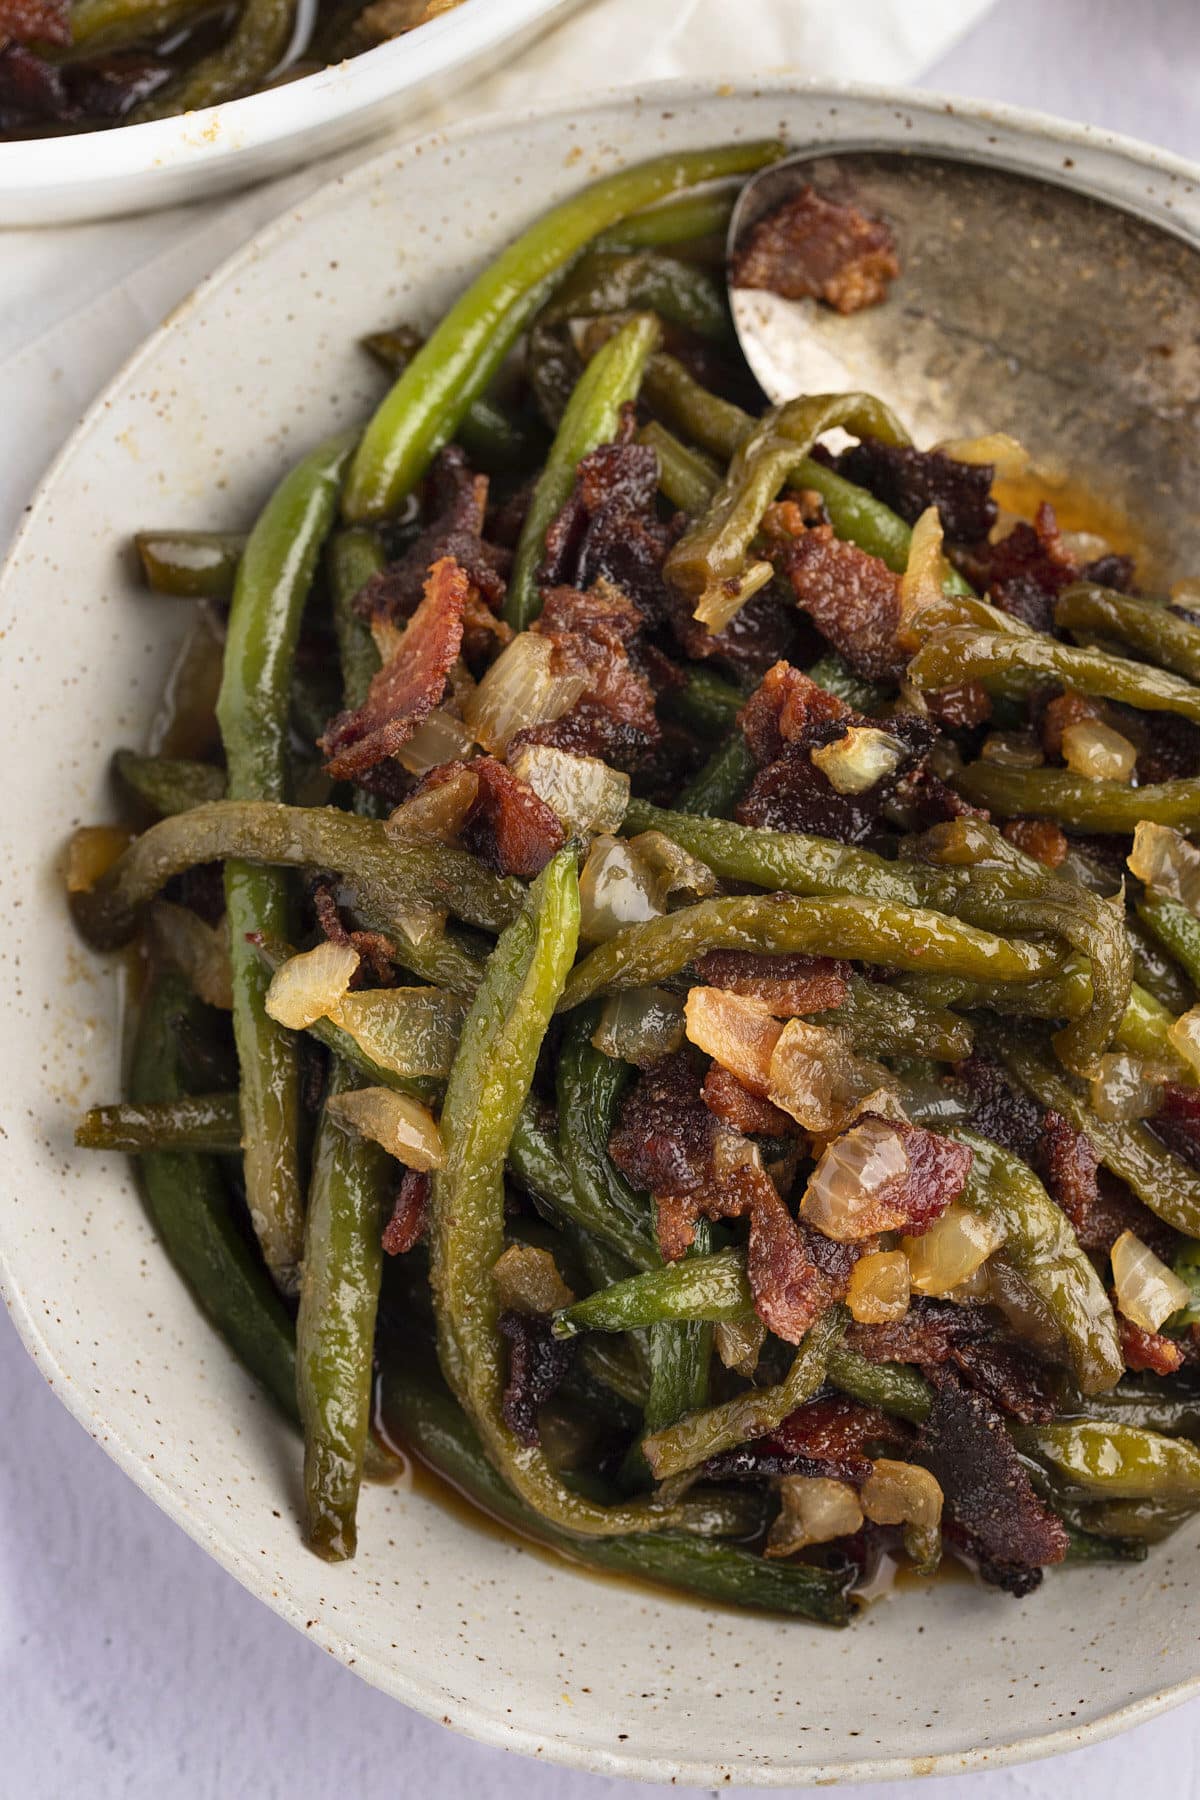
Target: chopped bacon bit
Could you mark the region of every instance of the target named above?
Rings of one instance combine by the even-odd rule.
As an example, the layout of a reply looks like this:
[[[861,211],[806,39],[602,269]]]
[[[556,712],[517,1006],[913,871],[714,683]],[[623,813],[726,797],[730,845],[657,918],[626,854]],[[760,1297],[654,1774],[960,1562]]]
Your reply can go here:
[[[382,1246],[387,1255],[407,1254],[424,1236],[427,1230],[430,1193],[430,1176],[425,1172],[406,1168],[397,1189],[390,1218],[383,1231]]]
[[[846,316],[882,301],[900,269],[893,232],[884,221],[866,216],[852,205],[827,199],[807,184],[799,193],[757,221],[739,244],[731,262],[731,282],[739,287],[768,290],[788,299],[817,298]]]
[[[793,1474],[828,1477],[859,1485],[871,1471],[870,1448],[904,1446],[912,1437],[906,1425],[877,1408],[837,1394],[816,1398],[789,1415],[773,1433],[718,1455],[702,1465],[704,1478],[719,1481]]]
[[[0,0],[0,40],[9,40],[20,44],[37,43],[66,47],[71,43],[70,0]]]
[[[1069,848],[1067,837],[1053,820],[1041,818],[1016,818],[1007,822],[1003,829],[1003,835],[1020,850],[1050,868],[1058,868],[1066,858]]]
[[[1135,1324],[1118,1311],[1117,1319],[1122,1355],[1127,1369],[1134,1372],[1150,1371],[1162,1377],[1177,1372],[1185,1360],[1184,1346],[1177,1340],[1162,1333],[1145,1330]]]
[[[926,693],[924,697],[931,716],[946,730],[971,730],[986,722],[992,715],[991,699],[983,685],[976,681],[970,681]]]
[[[700,1059],[686,1048],[663,1058],[640,1074],[623,1102],[617,1127],[610,1138],[609,1151],[614,1162],[635,1188],[652,1192],[656,1197],[692,1194],[709,1179],[715,1145],[723,1127],[703,1103]]]
[[[392,758],[442,697],[462,641],[464,608],[470,587],[468,574],[450,557],[435,562],[426,583],[424,596],[391,657],[372,679],[365,702],[358,710],[342,713],[332,720],[320,742],[326,760],[326,771],[334,780],[354,780],[383,760]]]
[[[763,515],[761,530],[769,548],[777,552],[785,549],[811,526],[827,522],[822,497],[813,490],[804,489],[794,492],[786,498],[769,504]]]
[[[835,536],[830,526],[819,526],[805,532],[787,551],[786,570],[798,605],[857,674],[872,680],[899,680],[909,658],[896,639],[901,616],[900,578],[876,557]]]
[[[1041,714],[1040,737],[1043,750],[1047,757],[1060,758],[1062,754],[1062,740],[1064,731],[1070,726],[1086,721],[1102,719],[1104,710],[1099,702],[1087,696],[1068,690],[1051,699]]]
[[[1139,785],[1192,777],[1200,773],[1200,727],[1190,720],[1166,713],[1132,713],[1123,708],[1113,708],[1110,716],[1119,729],[1137,742],[1139,752],[1136,764],[1136,772]]]
[[[1038,1361],[1018,1344],[998,1338],[987,1337],[967,1342],[953,1349],[950,1359],[972,1387],[985,1395],[991,1402],[1022,1423],[1046,1423],[1054,1418],[1058,1409],[1058,1392],[1054,1371]]]
[[[1169,1081],[1164,1083],[1162,1102],[1150,1125],[1171,1150],[1195,1168],[1200,1170],[1200,1088]]]
[[[1086,1235],[1099,1198],[1097,1173],[1098,1159],[1087,1137],[1058,1112],[1049,1109],[1042,1120],[1042,1134],[1035,1158],[1044,1177],[1048,1191],[1069,1218],[1078,1236]]]
[[[703,1101],[719,1120],[743,1134],[773,1136],[794,1135],[797,1129],[795,1121],[769,1101],[751,1092],[728,1070],[715,1062],[704,1078]]]
[[[1013,1416],[1026,1423],[1049,1421],[1058,1408],[1053,1372],[1001,1333],[994,1312],[981,1304],[961,1304],[917,1298],[904,1319],[878,1326],[851,1325],[846,1342],[872,1362],[914,1363],[926,1369],[952,1363],[972,1386]]]
[[[740,1208],[749,1214],[747,1272],[757,1314],[772,1332],[788,1343],[798,1344],[815,1321],[846,1294],[850,1273],[861,1246],[835,1245],[810,1228],[799,1226],[791,1216],[766,1172],[752,1167],[740,1173],[738,1184],[741,1190]],[[740,1216],[726,1201],[719,1217]]]
[[[1037,1496],[997,1409],[945,1367],[926,1370],[934,1389],[932,1413],[918,1435],[916,1456],[934,1475],[944,1491],[946,1535],[963,1546],[978,1562],[982,1579],[1021,1596],[1039,1585],[1042,1566],[1063,1561],[1069,1542],[1064,1525]]]
[[[776,954],[719,950],[707,952],[694,964],[697,978],[707,985],[759,1000],[777,1017],[794,1017],[838,1007],[845,1001],[852,969],[848,961],[798,953]]]
[[[1001,1066],[981,1053],[977,1053],[956,1065],[954,1072],[959,1081],[965,1085],[972,1108],[971,1123],[973,1130],[1029,1163],[1034,1161],[1042,1128],[1042,1109],[1025,1091],[1012,1083]]]
[[[1080,576],[1081,571],[1063,542],[1052,505],[1042,502],[1038,509],[1034,526],[1019,521],[1007,535],[993,544],[982,546],[963,564],[965,573],[979,588],[985,588],[991,601],[1002,610],[1043,632],[1054,631],[1054,604],[1061,590]]]
[[[608,581],[598,581],[588,592],[557,586],[546,595],[541,616],[530,629],[554,643],[556,672],[584,675],[588,685],[580,700],[561,719],[517,734],[513,745],[532,742],[601,758],[617,769],[634,771],[658,745],[662,732],[655,712],[655,692],[645,674],[635,665],[630,653],[644,621],[639,609]]]
[[[836,464],[841,475],[862,486],[912,525],[930,505],[937,507],[946,539],[954,543],[973,544],[985,539],[997,521],[998,509],[990,494],[995,472],[993,464],[966,464],[938,450],[922,451],[910,446],[893,446],[869,437],[840,455]]]
[[[778,759],[790,742],[822,742],[829,727],[842,727],[858,721],[858,717],[844,700],[820,687],[804,672],[780,660],[769,669],[738,714],[738,724],[756,761],[761,767]]]
[[[692,1194],[668,1194],[655,1196],[655,1213],[656,1233],[661,1253],[666,1262],[675,1262],[684,1256],[694,1243],[698,1211]]]
[[[565,841],[565,831],[556,814],[529,785],[493,757],[477,757],[469,766],[478,783],[476,797],[467,813],[461,836],[463,845],[488,866],[502,874],[531,878],[539,873]]]
[[[554,1395],[571,1367],[573,1344],[553,1338],[549,1318],[507,1310],[500,1314],[497,1322],[500,1331],[509,1341],[509,1369],[502,1400],[502,1411],[506,1423],[521,1443],[530,1447],[540,1443],[538,1417],[541,1407]]]
[[[325,878],[316,878],[310,889],[310,895],[319,928],[329,942],[340,945],[350,945],[358,951],[361,960],[350,981],[351,990],[365,985],[390,986],[396,981],[393,961],[395,950],[393,943],[384,934],[369,930],[348,929],[342,919],[332,887]]]
[[[431,520],[396,560],[370,578],[354,601],[355,609],[365,620],[384,618],[395,624],[412,616],[420,603],[431,566],[444,558],[451,558],[465,571],[476,594],[494,613],[502,606],[511,558],[508,552],[482,540],[489,484],[486,476],[472,474],[463,451],[452,444],[438,453],[428,479],[426,507]]]
[[[19,43],[6,43],[0,38],[0,131],[14,131],[27,124],[53,120],[69,121],[75,117],[76,111],[69,93],[64,69],[47,61]]]
[[[987,809],[971,805],[930,769],[924,760],[913,765],[900,776],[890,797],[893,816],[902,815],[909,830],[924,830],[936,824],[964,817],[973,817],[986,821],[991,817]]]

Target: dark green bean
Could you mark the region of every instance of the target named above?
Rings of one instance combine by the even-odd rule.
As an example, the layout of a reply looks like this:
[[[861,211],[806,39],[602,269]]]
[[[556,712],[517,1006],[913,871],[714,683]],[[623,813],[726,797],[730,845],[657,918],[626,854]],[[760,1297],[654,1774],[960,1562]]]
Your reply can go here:
[[[681,813],[721,818],[731,813],[752,779],[755,767],[754,759],[740,731],[734,731],[722,746],[713,753],[701,769],[680,791],[676,798],[676,804]]]
[[[226,778],[223,770],[209,763],[144,754],[124,749],[116,752],[113,759],[114,772],[129,790],[161,816],[171,816],[225,796]]]
[[[1200,987],[1200,919],[1180,902],[1164,896],[1147,893],[1136,902],[1137,915],[1147,929],[1180,966],[1193,987]]]
[[[1015,769],[979,760],[954,771],[951,784],[974,804],[984,806],[1001,817],[1034,816],[1051,818],[1068,829],[1088,833],[1130,834],[1142,820],[1187,829],[1200,817],[1200,778],[1182,778],[1134,788],[1114,781],[1094,779],[1057,768]]]
[[[238,1153],[242,1147],[239,1104],[236,1092],[192,1095],[184,1094],[175,1099],[151,1103],[123,1102],[90,1108],[75,1130],[75,1143],[81,1147],[137,1154],[156,1150],[201,1151],[212,1153]]]
[[[296,15],[296,0],[244,0],[231,34],[217,49],[190,66],[184,74],[135,108],[130,118],[135,123],[201,110],[258,90],[281,62],[292,39]]]
[[[238,565],[246,541],[245,534],[208,531],[179,531],[137,532],[134,541],[147,583],[155,592],[175,597],[227,600],[232,596]],[[81,9],[78,4],[73,10],[73,21]]]
[[[608,1145],[620,1096],[631,1075],[630,1067],[596,1049],[591,1042],[599,1008],[580,1008],[567,1024],[556,1065],[559,1157],[568,1175],[574,1195],[573,1221],[614,1248],[637,1269],[654,1268],[660,1258],[648,1201],[630,1187],[608,1156]]]

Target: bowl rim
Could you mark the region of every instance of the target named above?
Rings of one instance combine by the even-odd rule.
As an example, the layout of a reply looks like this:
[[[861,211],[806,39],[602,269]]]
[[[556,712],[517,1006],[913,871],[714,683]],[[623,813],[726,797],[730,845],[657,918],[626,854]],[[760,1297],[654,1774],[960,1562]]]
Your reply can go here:
[[[819,1763],[734,1767],[582,1745],[567,1736],[535,1731],[463,1698],[449,1719],[439,1690],[348,1643],[322,1620],[311,1622],[287,1590],[223,1532],[205,1525],[168,1477],[105,1419],[46,1340],[34,1302],[17,1284],[0,1239],[0,1296],[28,1353],[65,1407],[143,1493],[255,1597],[367,1682],[412,1709],[480,1743],[593,1773],[672,1785],[826,1786],[905,1779],[1011,1766],[1099,1743],[1200,1695],[1200,1663],[1194,1675],[1138,1697],[1098,1718],[1024,1734],[992,1746],[920,1756],[831,1757]],[[175,324],[279,239],[297,228],[337,190],[371,181],[376,172],[392,166],[399,151],[443,146],[506,126],[543,124],[621,103],[641,107],[778,95],[782,103],[794,96],[890,106],[932,121],[947,114],[1061,147],[1098,152],[1179,182],[1200,195],[1200,164],[1137,139],[1014,105],[961,99],[927,89],[782,77],[753,81],[660,80],[641,87],[598,89],[583,97],[532,106],[521,111],[493,110],[442,128],[413,131],[315,187],[298,204],[285,208],[223,261],[144,339],[94,399],[40,479],[0,568],[0,602],[17,561],[79,439],[171,335]],[[1073,170],[1065,184],[1125,206]],[[1200,214],[1180,231],[1200,244]],[[533,10],[544,9],[545,0],[523,0]],[[907,142],[915,150],[924,147],[916,134]]]
[[[308,143],[325,128],[416,89],[559,12],[570,0],[462,0],[461,4],[397,38],[304,77],[221,104],[157,120],[71,134],[0,142],[0,198],[49,199],[65,186],[99,190],[126,181],[170,174],[188,166],[214,171],[293,136]]]

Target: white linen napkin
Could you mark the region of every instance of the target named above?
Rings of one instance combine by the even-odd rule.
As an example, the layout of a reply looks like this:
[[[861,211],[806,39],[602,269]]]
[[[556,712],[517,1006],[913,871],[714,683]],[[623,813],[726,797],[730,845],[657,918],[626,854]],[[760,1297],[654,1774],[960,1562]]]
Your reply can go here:
[[[89,403],[144,336],[209,272],[262,224],[371,150],[362,145],[245,193],[131,218],[54,229],[0,231],[4,305],[0,318],[0,390],[6,397],[0,424],[0,554],[11,536],[38,477]],[[985,12],[993,0],[592,0],[501,68],[403,127],[406,136],[477,113],[526,106],[542,95],[562,99],[620,85],[674,76],[698,78],[797,75],[900,84],[916,78]]]

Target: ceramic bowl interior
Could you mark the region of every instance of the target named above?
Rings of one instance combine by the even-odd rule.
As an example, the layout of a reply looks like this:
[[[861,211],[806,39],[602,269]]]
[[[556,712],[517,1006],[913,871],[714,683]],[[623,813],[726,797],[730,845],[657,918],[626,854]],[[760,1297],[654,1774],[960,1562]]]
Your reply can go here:
[[[164,207],[281,173],[314,158],[395,129],[446,91],[450,77],[457,92],[473,76],[495,66],[497,54],[511,55],[581,0],[463,0],[461,5],[398,39],[316,73],[225,104],[145,124],[53,137],[0,143],[0,226],[49,224]]]
[[[1045,173],[1200,235],[1198,192],[1189,167],[1043,121],[880,94],[785,87],[722,94],[674,85],[645,95],[434,137],[370,161],[267,230],[184,305],[123,372],[68,445],[37,499],[0,587],[9,782],[0,859],[7,1028],[0,1041],[5,1148],[0,1238],[6,1294],[19,1330],[61,1399],[134,1480],[247,1587],[361,1675],[423,1712],[488,1741],[596,1770],[713,1786],[727,1781],[787,1784],[946,1771],[1064,1748],[1148,1714],[1200,1688],[1200,1649],[1179,1622],[1200,1599],[1199,1528],[1187,1529],[1140,1567],[1063,1570],[1023,1603],[951,1579],[905,1590],[841,1633],[700,1606],[577,1571],[447,1510],[423,1486],[366,1492],[356,1561],[330,1568],[302,1549],[297,1531],[297,1446],[200,1316],[154,1240],[124,1160],[74,1153],[70,1127],[82,1105],[120,1091],[120,970],[85,953],[71,935],[56,868],[69,829],[109,814],[108,752],[145,736],[187,609],[137,588],[126,547],[138,526],[243,526],[285,465],[333,427],[362,415],[377,388],[355,339],[402,317],[430,323],[496,246],[547,205],[593,176],[667,148],[781,133],[797,143],[924,145]]]

